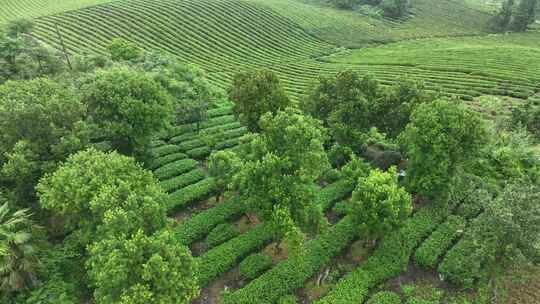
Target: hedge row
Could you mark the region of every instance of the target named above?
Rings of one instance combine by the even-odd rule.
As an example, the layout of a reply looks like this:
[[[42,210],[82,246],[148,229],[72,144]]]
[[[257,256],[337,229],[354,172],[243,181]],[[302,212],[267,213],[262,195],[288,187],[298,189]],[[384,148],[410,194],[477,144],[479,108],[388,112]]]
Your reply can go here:
[[[406,222],[402,228],[383,239],[373,254],[368,260],[355,270],[344,277],[340,280],[332,291],[327,295],[314,303],[321,304],[338,304],[361,303],[365,301],[368,295],[369,289],[374,287],[406,270],[415,247],[440,223],[444,220],[449,211],[449,206],[439,206],[433,205],[421,209],[410,218]]]
[[[240,123],[235,121],[236,122],[229,123],[208,128],[204,129],[204,132],[207,132],[211,134],[214,134],[220,131],[225,131],[240,128],[241,124]],[[170,139],[169,142],[175,144],[186,141],[192,140],[200,136],[200,132],[194,131],[192,132],[184,133],[184,134],[176,136]]]
[[[211,118],[228,115],[233,114],[233,110],[232,107],[228,106],[224,107],[220,107],[213,109],[209,109],[207,112],[207,116]]]
[[[204,159],[211,154],[212,151],[211,151],[210,147],[206,146],[202,146],[204,147],[201,147],[186,151],[186,153],[189,157],[200,160]]]
[[[399,295],[393,292],[383,291],[382,291],[375,294],[371,297],[367,303],[368,304],[401,304],[401,299]]]
[[[224,304],[242,304],[265,303],[273,303],[277,301],[282,297],[303,286],[305,282],[319,271],[341,253],[354,238],[357,230],[350,217],[345,217],[341,221],[314,240],[306,244],[306,250],[304,255],[300,257],[292,257],[280,263],[244,287],[224,297]]]
[[[210,248],[217,246],[233,238],[237,237],[240,233],[235,225],[230,223],[222,223],[217,226],[213,229],[211,231],[206,237],[205,242],[208,246]]]
[[[224,131],[221,135],[218,135],[222,141],[216,144],[216,149],[220,150],[227,147],[226,143],[232,139],[235,139],[244,135],[248,130],[244,127],[240,127],[240,128],[229,130]],[[204,146],[205,146],[204,141],[200,138],[194,138],[194,139],[180,143],[179,148],[183,151],[187,151]]]
[[[354,186],[348,180],[344,179],[331,184],[327,186],[320,191],[319,192],[317,202],[321,207],[322,210],[327,210],[331,208],[334,204],[337,201],[348,196],[354,190]]]
[[[215,192],[216,188],[216,184],[213,178],[206,178],[194,184],[192,184],[182,189],[176,191],[170,194],[169,195],[166,205],[166,209],[168,213],[174,212],[182,209],[188,205],[197,201],[203,200],[211,196]]]
[[[186,154],[182,153],[175,153],[167,155],[166,155],[152,160],[149,165],[150,170],[155,170],[165,165],[175,161],[185,159],[189,157]]]
[[[181,151],[180,147],[176,145],[167,144],[154,148],[150,149],[150,153],[153,158],[156,158],[179,152],[181,152]]]
[[[244,258],[253,252],[261,249],[272,240],[273,235],[271,229],[264,223],[243,234],[227,242],[208,251],[197,258],[199,263],[199,285],[203,287],[231,269]]]
[[[175,228],[175,233],[179,241],[185,245],[189,245],[195,241],[201,239],[211,231],[215,226],[239,215],[243,213],[245,209],[244,203],[237,198],[233,198],[228,201],[209,209],[195,215],[190,219]]]
[[[150,148],[156,148],[158,147],[166,144],[166,142],[162,140],[156,139],[157,140],[152,140],[150,143]]]
[[[162,188],[167,192],[171,192],[182,188],[197,182],[205,178],[206,176],[204,172],[201,169],[197,168],[191,171],[175,177],[165,180],[164,180],[159,183]]]
[[[196,160],[190,159],[181,159],[165,165],[155,170],[154,169],[154,174],[159,180],[163,180],[183,174],[197,167],[198,163]]]
[[[234,122],[236,121],[234,115],[225,115],[223,116],[216,117],[205,121],[199,124],[199,130],[205,129]],[[175,126],[169,133],[169,137],[174,137],[190,132],[198,131],[196,122],[191,124],[187,124]]]
[[[239,273],[242,278],[249,280],[255,279],[272,266],[272,258],[268,255],[260,253],[256,253],[258,254],[253,254],[249,256],[240,263],[239,268]]]
[[[472,233],[468,232],[446,255],[438,268],[438,271],[444,280],[468,288],[473,287],[474,282],[482,276],[483,272],[483,264],[492,252],[486,252],[483,250],[489,250],[489,246],[483,247],[482,243],[478,241]],[[480,217],[472,221],[470,225],[478,225],[481,220],[481,215]]]
[[[466,225],[466,220],[458,216],[452,215],[448,217],[447,221],[440,225],[432,234],[418,249],[415,254],[415,260],[418,265],[427,268],[431,268],[435,267],[440,257],[443,256],[455,240],[462,235]]]

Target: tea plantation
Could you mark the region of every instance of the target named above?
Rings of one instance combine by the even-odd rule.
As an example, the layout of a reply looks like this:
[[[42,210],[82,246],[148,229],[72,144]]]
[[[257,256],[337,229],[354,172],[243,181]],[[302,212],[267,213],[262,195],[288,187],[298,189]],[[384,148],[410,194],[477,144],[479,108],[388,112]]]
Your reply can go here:
[[[8,304],[68,303],[319,304],[465,304],[540,303],[540,136],[540,32],[536,14],[540,1],[440,0],[25,0],[0,0],[0,291],[0,302]],[[404,4],[405,12],[397,18],[384,15],[390,4]],[[495,24],[504,17],[504,5],[512,5],[506,30],[497,30]],[[530,13],[523,32],[513,28],[526,11]]]

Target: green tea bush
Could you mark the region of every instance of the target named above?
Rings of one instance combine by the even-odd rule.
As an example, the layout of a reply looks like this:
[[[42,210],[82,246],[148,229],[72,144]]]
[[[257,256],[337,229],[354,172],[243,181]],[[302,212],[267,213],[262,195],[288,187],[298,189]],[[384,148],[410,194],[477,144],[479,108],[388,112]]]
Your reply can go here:
[[[154,175],[160,180],[167,179],[187,172],[195,168],[198,164],[197,160],[189,159],[181,159],[165,165],[155,170],[154,171]]]
[[[206,244],[210,247],[214,247],[223,243],[239,235],[239,231],[235,225],[228,223],[223,223],[215,227],[208,235],[205,240]]]
[[[249,280],[254,279],[267,270],[271,267],[272,263],[272,258],[265,254],[257,253],[259,254],[253,254],[249,256],[240,263],[239,268],[239,272],[242,277]]]
[[[238,216],[244,212],[245,207],[243,202],[236,198],[231,198],[231,199],[214,207],[201,212],[195,215],[175,228],[175,234],[178,240],[185,245],[189,245],[193,242],[203,238],[207,234],[217,225]]]
[[[178,152],[179,153],[174,153],[156,158],[150,161],[149,167],[151,170],[155,170],[165,165],[175,161],[185,159],[188,157],[186,154]]]
[[[198,168],[197,168],[191,171],[175,177],[165,180],[164,180],[159,183],[162,188],[167,192],[174,191],[195,183],[205,178],[206,177],[205,172]]]
[[[438,259],[445,253],[455,240],[463,234],[467,222],[463,218],[456,216],[450,216],[445,223],[441,224],[423,244],[418,249],[415,254],[415,260],[418,265],[427,268],[431,268],[436,266]]]
[[[265,224],[261,224],[253,229],[210,250],[197,258],[199,262],[199,283],[202,288],[234,267],[239,262],[244,258],[253,252],[261,249],[272,240],[273,234],[271,229]]]
[[[167,144],[168,145],[164,145],[157,147],[149,149],[152,156],[152,157],[157,158],[163,156],[164,156],[178,152],[181,152],[180,146]]]
[[[224,304],[272,303],[276,301],[298,288],[303,287],[305,282],[319,271],[323,267],[329,263],[346,248],[346,247],[354,238],[356,234],[356,228],[351,218],[346,217],[333,227],[306,245],[305,252],[302,256],[292,257],[280,263],[241,289],[225,296],[224,300]]]
[[[214,179],[210,178],[206,178],[194,184],[188,186],[182,189],[176,191],[170,194],[167,200],[166,205],[166,209],[168,213],[180,210],[187,206],[187,205],[207,198],[211,196],[215,190],[215,183]]]
[[[381,241],[374,253],[368,259],[355,270],[343,277],[336,285],[326,296],[315,302],[317,304],[346,304],[365,301],[369,293],[369,289],[374,287],[388,279],[398,275],[408,267],[409,261],[414,249],[422,239],[432,231],[446,216],[449,212],[448,206],[436,204],[423,208],[406,221],[405,225],[397,231],[391,233]]]

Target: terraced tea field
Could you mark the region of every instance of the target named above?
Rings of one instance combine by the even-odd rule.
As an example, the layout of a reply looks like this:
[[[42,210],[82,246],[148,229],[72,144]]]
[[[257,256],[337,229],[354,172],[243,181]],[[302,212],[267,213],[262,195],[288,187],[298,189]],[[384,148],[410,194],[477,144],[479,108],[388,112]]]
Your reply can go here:
[[[474,23],[485,24],[484,13],[479,13],[458,0],[445,2],[443,8],[434,9],[425,1],[417,0],[413,6],[419,11],[409,20],[399,23],[367,19],[354,13],[287,0],[258,1],[222,0],[151,0],[122,0],[37,19],[36,35],[42,40],[59,48],[58,38],[53,27],[59,25],[69,52],[103,53],[106,45],[115,37],[124,37],[144,49],[165,52],[186,62],[195,63],[203,67],[218,86],[227,88],[233,75],[238,71],[262,68],[268,68],[277,72],[291,96],[297,100],[321,74],[332,74],[344,69],[355,69],[364,74],[371,73],[384,84],[392,84],[402,76],[425,81],[428,88],[467,99],[486,94],[507,95],[524,98],[535,92],[538,86],[538,46],[533,42],[540,37],[538,33],[506,36],[423,39],[355,50],[338,49],[339,41],[324,42],[326,34],[336,37],[334,32],[349,33],[375,41],[378,34],[396,40],[408,38],[443,35],[480,34],[482,28]],[[462,17],[459,22],[453,17],[455,13]],[[428,20],[436,21],[437,27]],[[440,16],[442,11],[449,16]]]
[[[65,12],[66,11],[79,9],[85,7],[101,4],[113,1],[114,0],[0,0],[0,24],[21,18],[32,18]]]
[[[315,35],[321,39],[340,46],[356,48],[372,43],[398,41],[406,39],[421,38],[443,36],[441,37],[484,34],[488,31],[486,24],[490,17],[485,11],[485,6],[480,6],[477,2],[471,6],[470,0],[433,1],[429,0],[411,0],[411,10],[409,18],[399,21],[393,21],[371,17],[354,11],[338,10],[327,6],[324,1],[308,0],[293,1],[283,0],[248,0],[248,1],[269,7],[297,23],[308,32]]]

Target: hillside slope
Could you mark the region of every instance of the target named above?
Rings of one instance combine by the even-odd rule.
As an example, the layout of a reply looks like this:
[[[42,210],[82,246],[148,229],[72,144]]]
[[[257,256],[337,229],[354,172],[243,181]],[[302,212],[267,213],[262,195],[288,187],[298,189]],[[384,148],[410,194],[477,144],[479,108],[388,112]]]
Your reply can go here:
[[[443,0],[428,8],[427,0],[414,0],[416,15],[402,23],[376,20],[382,23],[376,26],[363,23],[368,17],[347,15],[354,14],[290,0],[121,0],[36,19],[37,27],[35,33],[39,39],[59,48],[55,25],[59,26],[70,53],[103,53],[107,44],[115,37],[122,37],[135,43],[143,49],[165,52],[185,62],[198,64],[208,72],[210,79],[223,88],[227,88],[233,75],[240,71],[261,68],[273,69],[280,77],[292,98],[298,99],[321,74],[333,74],[345,69],[354,69],[363,74],[372,74],[384,84],[389,85],[404,77],[425,81],[428,88],[467,99],[487,94],[512,96],[525,98],[535,92],[540,81],[538,64],[540,57],[536,43],[540,37],[538,33],[479,37],[408,39],[417,36],[443,34],[469,35],[480,30],[485,21],[480,18],[474,20],[473,16],[487,16],[473,9],[451,16],[457,8],[464,9],[463,0]],[[338,30],[341,25],[343,36],[336,36],[336,41],[349,35],[365,42],[376,37],[411,40],[355,50],[344,50],[319,38]],[[326,27],[331,20],[335,20],[334,27]],[[438,20],[439,27],[430,26]]]
[[[58,47],[58,38],[54,30],[55,23],[61,28],[67,48],[73,52],[83,52],[102,53],[107,44],[115,37],[122,37],[135,43],[143,49],[162,51],[173,55],[186,62],[199,64],[211,74],[218,75],[213,79],[227,85],[232,74],[241,70],[273,66],[289,62],[299,61],[331,52],[334,47],[307,34],[294,23],[268,9],[237,0],[153,0],[134,0],[132,1],[119,1],[37,19],[37,27],[35,33],[39,38],[52,45]]]
[[[475,6],[471,6],[469,2],[479,0],[411,0],[411,16],[404,21],[396,22],[366,16],[354,11],[340,10],[324,5],[313,4],[313,0],[245,0],[250,2],[269,7],[297,23],[309,32],[328,42],[345,47],[360,47],[370,43],[389,42],[415,38],[438,37],[485,34],[488,29],[488,25],[491,15]]]
[[[6,23],[6,22],[20,18],[32,18],[54,14],[61,13],[67,11],[109,2],[114,0],[0,0],[0,24]]]

